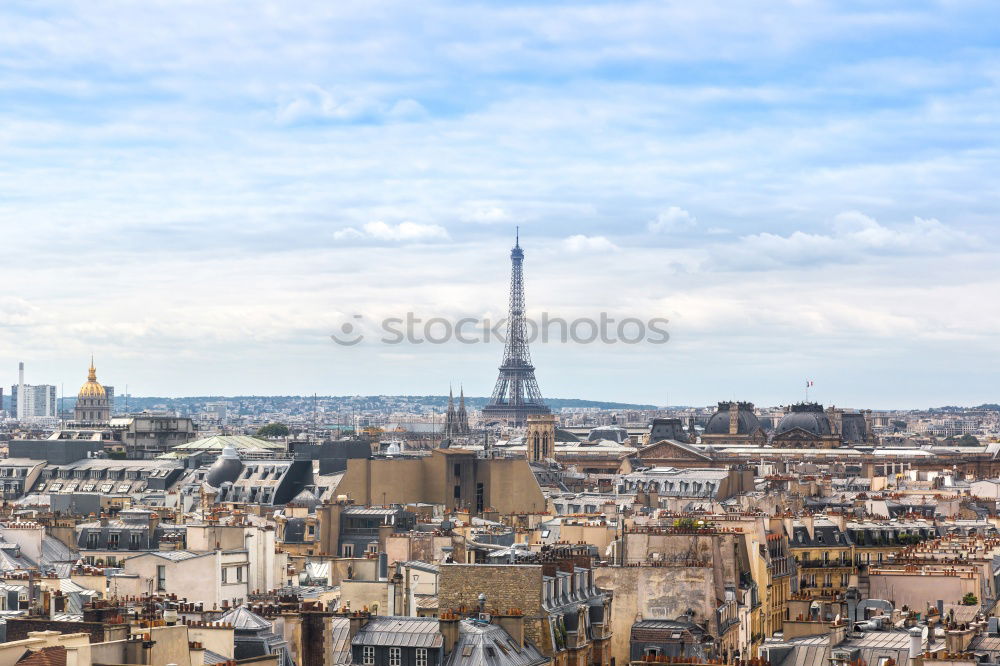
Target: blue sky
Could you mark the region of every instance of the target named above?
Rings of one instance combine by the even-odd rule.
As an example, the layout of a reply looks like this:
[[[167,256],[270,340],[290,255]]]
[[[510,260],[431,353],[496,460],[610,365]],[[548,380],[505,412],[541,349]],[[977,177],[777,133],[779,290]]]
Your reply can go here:
[[[532,349],[544,395],[699,405],[733,397],[767,405],[796,401],[807,378],[815,381],[814,398],[843,406],[902,407],[997,401],[1000,325],[998,253],[1000,9],[992,2],[768,2],[453,3],[106,2],[5,2],[0,9],[0,221],[5,253],[0,266],[0,382],[12,383],[18,359],[28,362],[29,381],[78,384],[94,352],[102,379],[140,395],[438,393],[461,381],[473,395],[490,393],[501,351],[497,345],[333,345],[327,335],[358,313],[369,322],[411,311],[426,317],[503,316],[513,227],[521,226],[530,312],[566,316],[669,317],[669,345],[537,345]]]

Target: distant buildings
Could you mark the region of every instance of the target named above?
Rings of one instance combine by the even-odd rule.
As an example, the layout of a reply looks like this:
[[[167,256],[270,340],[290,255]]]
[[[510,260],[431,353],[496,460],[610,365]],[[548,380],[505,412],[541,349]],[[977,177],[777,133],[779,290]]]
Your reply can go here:
[[[16,384],[11,387],[12,405],[12,411],[19,420],[29,420],[35,418],[57,418],[57,387],[53,385],[38,385]]]

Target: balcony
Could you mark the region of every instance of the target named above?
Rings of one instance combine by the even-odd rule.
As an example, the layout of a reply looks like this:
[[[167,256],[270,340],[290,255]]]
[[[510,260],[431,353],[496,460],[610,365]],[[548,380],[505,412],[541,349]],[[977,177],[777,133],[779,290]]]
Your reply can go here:
[[[833,559],[825,561],[821,560],[812,560],[802,561],[798,563],[799,568],[804,569],[825,569],[848,568],[853,568],[853,564],[851,560],[847,559],[840,560],[842,559],[832,560]]]

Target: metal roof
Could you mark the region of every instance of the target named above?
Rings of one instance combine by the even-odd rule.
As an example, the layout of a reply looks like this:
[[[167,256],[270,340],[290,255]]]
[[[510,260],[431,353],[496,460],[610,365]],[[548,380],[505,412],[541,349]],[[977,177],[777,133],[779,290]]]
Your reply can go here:
[[[218,621],[224,623],[230,623],[237,630],[251,630],[255,631],[264,630],[272,630],[272,625],[270,622],[249,610],[243,606],[238,606],[219,617]]]
[[[445,666],[532,666],[549,661],[535,646],[527,642],[520,647],[505,630],[498,625],[465,618],[460,624],[459,639],[445,662]]]
[[[438,618],[422,618],[391,616],[372,617],[353,639],[352,644],[359,645],[405,647],[440,648],[443,644],[443,638],[440,632]]]
[[[329,633],[332,650],[332,659],[330,663],[334,666],[348,666],[352,661],[350,626],[350,619],[345,617],[330,617]]]
[[[216,435],[187,442],[173,447],[174,451],[190,452],[211,450],[220,452],[228,446],[238,450],[251,449],[286,450],[283,444],[245,435]]]

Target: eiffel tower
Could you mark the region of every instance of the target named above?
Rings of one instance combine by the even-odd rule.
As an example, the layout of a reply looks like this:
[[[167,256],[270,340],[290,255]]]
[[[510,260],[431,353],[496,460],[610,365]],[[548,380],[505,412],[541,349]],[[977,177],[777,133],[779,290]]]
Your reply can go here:
[[[524,253],[520,247],[518,233],[511,255],[512,268],[511,273],[509,316],[507,324],[507,336],[502,364],[499,368],[499,376],[489,403],[483,409],[483,420],[499,420],[515,426],[524,426],[529,414],[549,413],[550,409],[544,402],[536,381],[528,347],[524,317],[523,264]]]

